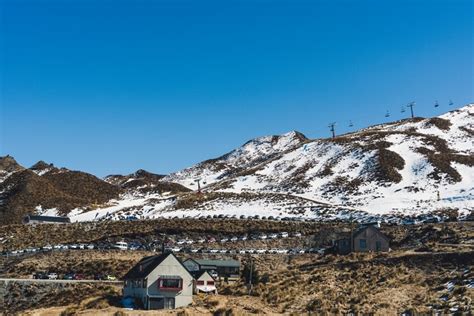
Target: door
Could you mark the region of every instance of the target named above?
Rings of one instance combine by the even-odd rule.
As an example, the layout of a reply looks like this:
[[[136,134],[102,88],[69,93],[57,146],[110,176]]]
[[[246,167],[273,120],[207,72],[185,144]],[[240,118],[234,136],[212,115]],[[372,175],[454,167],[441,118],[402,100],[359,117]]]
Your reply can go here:
[[[164,298],[149,298],[149,309],[163,309],[165,305],[164,304]]]
[[[165,298],[165,309],[174,309],[175,307],[175,298]]]
[[[381,242],[380,241],[376,241],[376,250],[377,252],[381,251]]]

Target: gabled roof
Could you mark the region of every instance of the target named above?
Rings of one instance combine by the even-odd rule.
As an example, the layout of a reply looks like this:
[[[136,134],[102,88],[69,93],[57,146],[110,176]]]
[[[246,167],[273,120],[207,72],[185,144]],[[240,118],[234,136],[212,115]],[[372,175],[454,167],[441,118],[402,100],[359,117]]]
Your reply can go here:
[[[390,242],[389,238],[384,235],[377,227],[370,225],[366,226],[359,227],[355,232],[354,231],[353,238],[354,238],[366,230],[371,228],[375,230],[378,234],[388,242]]]
[[[208,259],[191,259],[191,258],[187,260],[192,260],[194,261],[201,266],[207,266],[226,267],[240,267],[240,262],[237,260],[231,260],[233,259],[227,260],[220,260],[214,259],[216,260]]]
[[[174,257],[187,273],[192,277],[192,276],[186,268],[178,258],[172,253],[164,253],[159,255],[149,256],[142,258],[133,268],[128,271],[122,279],[126,280],[127,279],[141,279],[145,278],[170,255]]]
[[[200,278],[205,274],[207,274],[214,280],[215,280],[213,276],[209,274],[207,270],[198,270],[200,271],[191,272],[192,276],[193,274],[194,279],[198,280]]]

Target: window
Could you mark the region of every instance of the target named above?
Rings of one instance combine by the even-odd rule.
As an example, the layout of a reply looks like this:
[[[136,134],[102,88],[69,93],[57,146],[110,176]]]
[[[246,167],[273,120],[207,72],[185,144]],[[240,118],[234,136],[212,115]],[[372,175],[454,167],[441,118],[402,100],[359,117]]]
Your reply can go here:
[[[204,281],[202,280],[198,280],[197,283],[197,285],[204,285]]]
[[[361,239],[360,238],[359,243],[361,249],[366,249],[367,247],[366,241],[365,239]]]
[[[160,278],[158,284],[159,288],[160,289],[182,289],[182,279],[172,278],[162,278],[161,280]]]
[[[207,285],[213,285],[216,283],[213,281],[207,281]]]

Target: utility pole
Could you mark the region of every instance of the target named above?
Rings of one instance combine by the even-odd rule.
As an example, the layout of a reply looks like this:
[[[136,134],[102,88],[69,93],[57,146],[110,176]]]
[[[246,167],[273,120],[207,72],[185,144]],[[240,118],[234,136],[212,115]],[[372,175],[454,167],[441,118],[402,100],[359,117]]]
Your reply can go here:
[[[411,111],[411,118],[414,118],[414,114],[413,107],[414,107],[416,103],[414,102],[412,102],[408,104],[407,107],[409,107]]]
[[[249,295],[248,293],[249,297],[251,295],[252,287],[252,282],[253,266],[253,260],[251,256],[250,258],[250,267],[249,284]]]
[[[332,132],[332,138],[335,138],[335,127],[336,123],[334,122],[332,123],[330,123],[328,127],[329,127],[331,132]]]
[[[201,189],[200,184],[201,179],[197,179],[193,181],[197,182],[198,188],[198,193],[201,193]]]

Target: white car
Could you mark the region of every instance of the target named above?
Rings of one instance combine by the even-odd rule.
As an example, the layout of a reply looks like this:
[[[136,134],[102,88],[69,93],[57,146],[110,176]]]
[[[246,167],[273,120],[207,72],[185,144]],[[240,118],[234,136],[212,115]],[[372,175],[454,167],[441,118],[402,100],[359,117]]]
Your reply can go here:
[[[267,235],[263,234],[259,236],[259,239],[263,240],[267,239]]]
[[[178,240],[177,243],[178,245],[182,245],[186,243],[186,240]]]
[[[59,243],[58,245],[54,245],[53,248],[58,250],[61,249],[61,245]]]
[[[253,253],[251,254],[255,253],[256,250],[254,249],[246,249],[248,250],[245,252],[249,253]]]
[[[272,234],[271,235],[270,233],[269,238],[274,239],[278,238],[278,234],[274,233]]]
[[[229,240],[233,242],[234,242],[238,241],[238,237],[233,237]]]
[[[186,244],[192,244],[195,242],[192,240],[186,240]]]
[[[242,236],[240,239],[240,240],[245,241],[249,238],[246,236]]]
[[[255,253],[262,254],[266,253],[266,249],[259,249],[255,251],[257,252]]]
[[[226,238],[224,238],[219,241],[223,243],[228,241],[230,239]]]
[[[50,279],[54,280],[58,279],[58,277],[57,273],[48,273],[48,279]]]
[[[91,250],[94,249],[95,246],[93,244],[89,244],[88,246],[87,244],[87,249]]]
[[[200,243],[204,243],[205,241],[205,239],[204,238],[200,238],[200,240],[199,238],[197,242]]]
[[[295,237],[300,237],[303,235],[301,233],[297,232],[292,235]]]
[[[43,246],[42,249],[44,250],[48,250],[48,251],[53,249],[54,248],[50,245],[45,245],[47,246]]]
[[[226,249],[223,249],[219,250],[219,253],[223,253],[223,254],[227,253],[227,250]]]
[[[286,254],[288,251],[289,250],[283,249],[277,249],[277,253],[280,254]]]
[[[268,252],[272,254],[276,254],[278,250],[278,249],[273,248],[268,251]]]
[[[281,232],[280,235],[282,238],[286,238],[290,236],[289,235],[288,232]]]
[[[244,250],[239,250],[239,254],[244,254],[247,252]]]
[[[171,248],[171,251],[174,252],[180,252],[181,250],[181,248],[179,247],[175,247]]]
[[[191,249],[191,250],[192,253],[196,253],[200,250],[196,248],[192,248],[194,249]]]
[[[220,251],[217,249],[212,249],[211,248],[210,253],[217,253]]]

